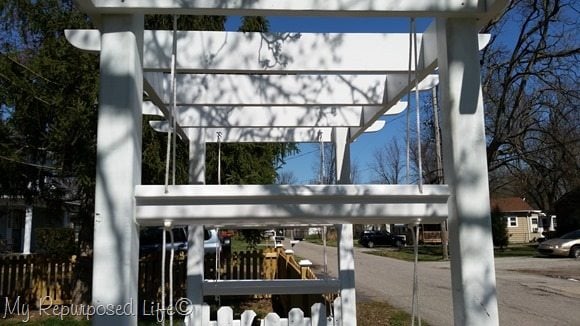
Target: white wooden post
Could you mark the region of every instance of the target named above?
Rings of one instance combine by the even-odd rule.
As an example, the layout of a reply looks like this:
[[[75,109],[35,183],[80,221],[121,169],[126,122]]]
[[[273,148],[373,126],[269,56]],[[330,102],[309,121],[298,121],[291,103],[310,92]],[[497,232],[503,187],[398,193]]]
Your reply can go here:
[[[25,225],[24,229],[23,250],[23,254],[28,255],[26,254],[30,254],[31,238],[32,227],[33,207],[32,205],[26,205],[25,212]]]
[[[312,326],[327,326],[326,313],[326,308],[324,304],[320,303],[316,303],[311,306],[311,322]]]
[[[99,101],[97,145],[97,173],[96,182],[92,296],[93,306],[105,308],[109,305],[127,307],[127,311],[121,314],[109,315],[99,312],[93,316],[93,325],[137,325],[138,261],[139,244],[138,227],[134,218],[134,187],[141,183],[142,102],[143,94],[142,69],[143,31],[143,15],[101,15],[101,24],[100,88]]]
[[[340,287],[341,309],[342,325],[352,325],[356,326],[356,306],[354,254],[353,243],[353,228],[352,224],[337,225],[338,239],[339,243],[338,248],[338,258]],[[350,133],[348,128],[335,128],[333,131],[333,141],[335,146],[336,158],[336,178],[338,184],[350,184]]]
[[[493,248],[491,229],[484,121],[484,115],[481,89],[476,20],[459,18],[447,19],[437,18],[438,59],[441,83],[443,154],[445,174],[451,193],[449,200],[449,244],[451,255],[451,270],[455,325],[498,325],[498,313]]]
[[[188,318],[188,325],[195,326],[201,326],[202,314],[203,295],[202,286],[204,278],[204,228],[200,225],[190,225],[188,228],[188,244],[187,267],[187,296],[192,304],[191,313]],[[189,184],[205,184],[205,166],[206,148],[203,129],[188,128],[187,130],[189,141]]]

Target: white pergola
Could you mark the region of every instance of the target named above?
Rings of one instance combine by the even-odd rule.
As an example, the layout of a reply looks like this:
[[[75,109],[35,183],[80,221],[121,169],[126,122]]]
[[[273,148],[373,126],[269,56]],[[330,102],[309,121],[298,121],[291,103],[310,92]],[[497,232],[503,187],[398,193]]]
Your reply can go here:
[[[356,306],[351,223],[437,223],[448,217],[449,223],[454,314],[455,325],[498,325],[498,315],[491,231],[483,111],[478,50],[487,43],[488,35],[478,35],[478,29],[505,7],[505,0],[421,0],[411,1],[377,0],[346,1],[290,0],[221,1],[211,0],[76,0],[98,25],[99,30],[66,30],[68,41],[80,49],[100,53],[100,78],[93,270],[93,305],[123,305],[138,297],[138,225],[190,224],[188,258],[188,296],[194,307],[188,323],[198,326],[204,294],[223,293],[203,283],[203,225],[250,227],[258,225],[339,225],[339,279],[318,281],[314,288],[340,290],[343,325],[356,325]],[[176,131],[190,146],[190,185],[141,186],[141,114],[158,114],[170,118],[172,99],[170,75],[174,40],[172,31],[144,31],[143,14],[213,15],[434,17],[433,23],[417,37],[418,61],[408,72],[409,34],[327,34],[305,33],[290,39],[278,34],[178,31],[176,35]],[[422,191],[414,185],[350,185],[349,144],[364,132],[375,131],[383,127],[380,116],[398,113],[405,105],[399,101],[420,81],[426,89],[437,67],[441,93],[443,149],[447,185],[424,185]],[[219,131],[223,142],[335,142],[338,185],[205,186],[205,143],[216,142]],[[269,283],[273,293],[304,293],[312,290],[312,284],[285,283]],[[136,314],[124,316],[94,316],[94,325],[136,324]],[[237,293],[256,291],[256,284],[234,283],[222,285]],[[264,43],[281,42],[281,55],[274,56]],[[171,130],[167,121],[151,123],[158,132]]]

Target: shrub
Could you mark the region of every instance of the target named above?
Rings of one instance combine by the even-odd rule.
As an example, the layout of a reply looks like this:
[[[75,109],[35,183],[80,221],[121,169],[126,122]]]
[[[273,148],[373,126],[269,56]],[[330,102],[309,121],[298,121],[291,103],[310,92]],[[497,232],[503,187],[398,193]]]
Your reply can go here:
[[[75,237],[74,230],[69,228],[40,228],[35,230],[37,252],[43,254],[58,256],[63,256],[67,257],[75,254],[76,252]]]

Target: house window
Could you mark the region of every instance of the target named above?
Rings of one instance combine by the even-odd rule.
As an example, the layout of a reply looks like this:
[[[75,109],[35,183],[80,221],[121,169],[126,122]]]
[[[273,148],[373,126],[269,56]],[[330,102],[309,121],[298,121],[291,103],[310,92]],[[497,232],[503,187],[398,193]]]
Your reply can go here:
[[[510,227],[517,227],[518,225],[517,221],[517,217],[515,216],[508,216],[507,219],[507,226]]]
[[[538,218],[536,217],[532,217],[531,220],[531,224],[532,232],[534,233],[538,233]]]

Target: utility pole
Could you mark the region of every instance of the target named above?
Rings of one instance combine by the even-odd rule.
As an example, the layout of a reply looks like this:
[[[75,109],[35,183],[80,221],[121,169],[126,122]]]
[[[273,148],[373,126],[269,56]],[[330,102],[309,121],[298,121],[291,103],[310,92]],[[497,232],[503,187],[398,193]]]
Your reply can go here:
[[[437,178],[437,183],[440,184],[444,183],[443,166],[442,162],[441,141],[441,137],[440,133],[438,101],[437,92],[438,88],[436,86],[432,88],[432,104],[434,120],[434,130],[436,153],[436,160],[437,168],[436,172]],[[443,257],[444,260],[448,260],[448,235],[447,222],[445,219],[441,224],[441,237]]]

